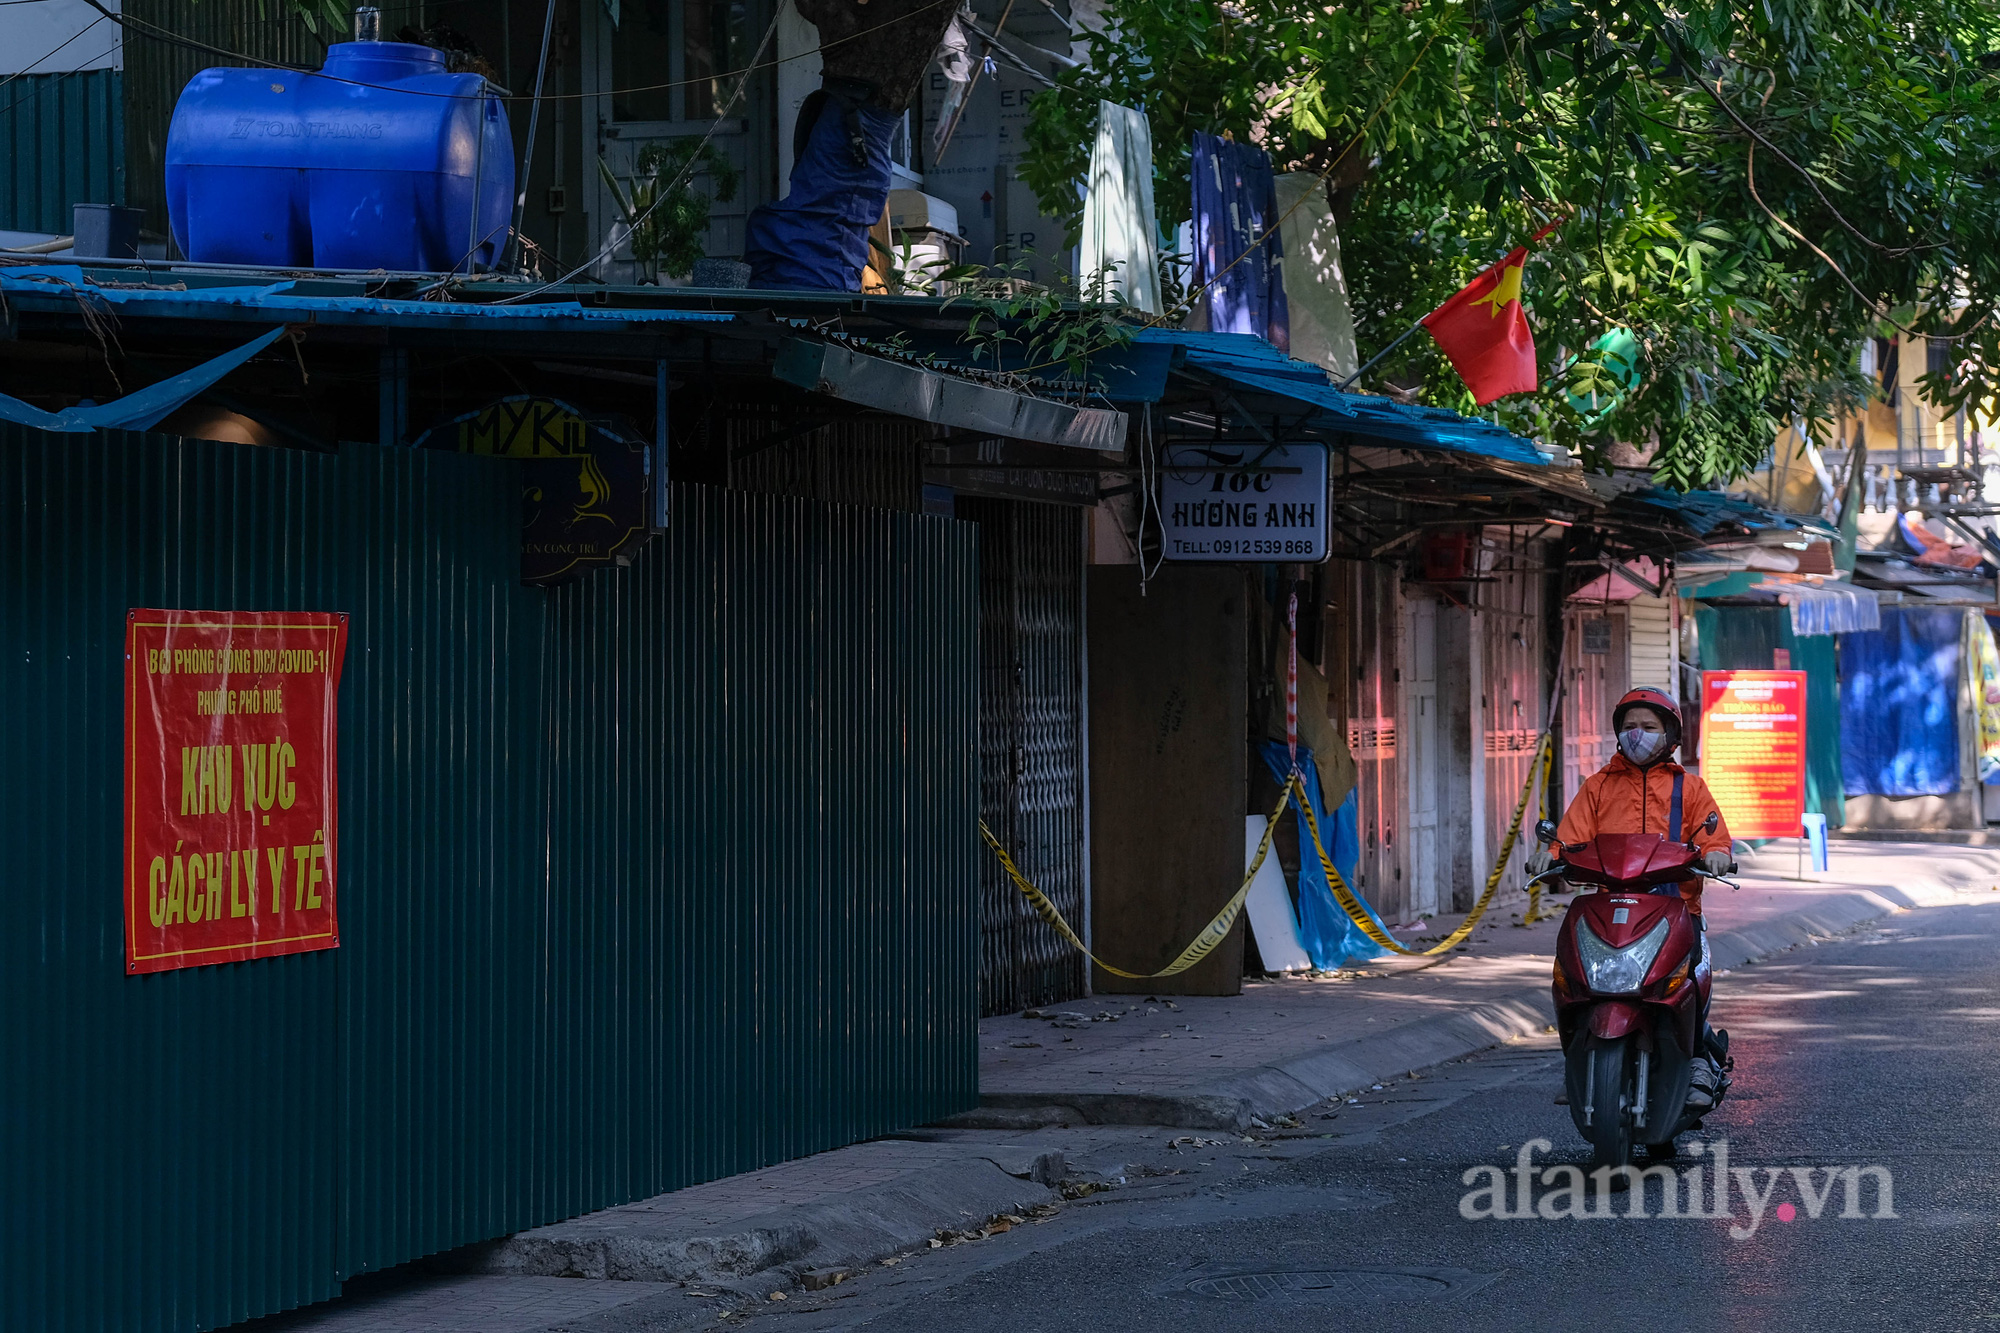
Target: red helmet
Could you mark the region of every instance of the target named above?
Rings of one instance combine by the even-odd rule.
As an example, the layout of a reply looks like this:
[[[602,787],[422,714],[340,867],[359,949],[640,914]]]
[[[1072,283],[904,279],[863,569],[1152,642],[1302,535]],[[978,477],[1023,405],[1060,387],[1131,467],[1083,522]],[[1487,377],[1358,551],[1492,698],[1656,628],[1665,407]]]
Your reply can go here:
[[[1619,699],[1613,710],[1612,721],[1614,734],[1622,730],[1625,715],[1632,707],[1643,706],[1652,709],[1662,717],[1668,734],[1677,745],[1682,733],[1682,721],[1679,707],[1671,697],[1661,690],[1649,687],[1640,687],[1629,691]]]

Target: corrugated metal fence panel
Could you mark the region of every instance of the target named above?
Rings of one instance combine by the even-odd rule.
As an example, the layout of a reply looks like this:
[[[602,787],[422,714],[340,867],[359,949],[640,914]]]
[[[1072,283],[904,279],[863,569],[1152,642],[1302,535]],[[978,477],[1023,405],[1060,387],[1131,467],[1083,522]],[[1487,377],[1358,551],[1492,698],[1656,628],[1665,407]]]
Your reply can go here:
[[[789,415],[776,404],[737,402],[720,407],[722,443],[730,450],[729,479],[731,487],[758,492],[791,495],[898,510],[919,511],[923,508],[921,452],[931,427],[902,419],[841,421],[793,436]]]
[[[72,205],[81,202],[124,204],[127,192],[122,99],[123,73],[113,69],[19,75],[0,86],[0,229],[67,234],[72,230]]]
[[[1615,739],[1610,730],[1610,709],[1630,686],[1623,640],[1627,630],[1625,607],[1574,603],[1565,611],[1563,648],[1566,689],[1561,709],[1563,752],[1562,794],[1566,800],[1580,790],[1582,780],[1602,768],[1615,752]],[[1604,621],[1597,629],[1585,631],[1586,622]],[[1588,652],[1594,646],[1603,651]]]
[[[186,83],[201,69],[266,62],[310,69],[320,68],[328,40],[345,40],[345,33],[329,29],[323,19],[316,35],[289,4],[262,0],[124,0],[121,12],[140,23],[127,25],[125,35],[125,161],[129,179],[129,203],[146,211],[143,225],[162,236],[168,232],[164,182],[165,139],[174,107]],[[160,37],[161,30],[190,42],[243,54],[239,60]],[[408,7],[388,7],[383,20],[392,29],[411,19]]]
[[[1405,777],[1398,760],[1401,725],[1396,651],[1399,638],[1400,582],[1395,568],[1362,562],[1340,562],[1329,601],[1339,607],[1336,635],[1338,657],[1329,656],[1329,675],[1340,675],[1329,687],[1344,704],[1348,743],[1357,767],[1356,801],[1359,850],[1356,887],[1382,911],[1403,900],[1403,857],[1397,830],[1400,785]]]
[[[1082,677],[1083,510],[1058,505],[1009,501],[1015,532],[1013,580],[1015,615],[1014,649],[1021,667],[1018,677],[1020,763],[1016,794],[1015,846],[1029,872],[1073,922],[1084,919]],[[1084,994],[1084,959],[1036,918],[1027,929],[1049,934],[1060,954],[1031,975],[1035,994],[1023,1004],[1054,1003]],[[1018,909],[1026,904],[1010,886]]]
[[[1496,859],[1533,764],[1549,692],[1544,637],[1544,581],[1544,543],[1517,540],[1510,531],[1487,537],[1491,559],[1486,582],[1477,586],[1476,619],[1481,625],[1483,734],[1485,743],[1486,855]],[[1524,889],[1528,836],[1518,840],[1500,882],[1502,892]],[[1460,910],[1469,909],[1474,886],[1462,884]],[[1481,886],[1491,865],[1478,867]],[[1533,818],[1524,811],[1523,823],[1531,830]]]
[[[551,1041],[541,1017],[550,997],[539,979],[553,894],[544,875],[556,756],[543,717],[545,596],[517,586],[505,573],[518,558],[512,478],[467,458],[347,446],[322,482],[338,496],[336,515],[348,525],[336,547],[345,575],[331,608],[350,612],[350,637],[341,700],[343,888],[339,1026],[341,1273],[365,1272],[443,1247],[454,1236],[494,1235],[539,1209],[538,1186],[551,1172],[537,1112],[561,1093],[538,1066]]]
[[[484,460],[346,446],[338,457],[146,436],[52,437],[10,428],[0,442],[0,722],[20,774],[0,825],[15,849],[11,883],[45,886],[0,897],[0,992],[12,1020],[0,1034],[0,1129],[17,1148],[0,1168],[0,1327],[50,1329],[204,1329],[331,1296],[351,1274],[936,1118],[976,1101],[975,532],[968,524],[691,487],[676,490],[673,528],[633,565],[547,593],[517,586],[517,493],[509,470]],[[123,619],[130,605],[340,609],[352,614],[341,705],[343,947],[334,951],[127,979],[118,904]]]
[[[272,450],[243,468],[219,446],[157,446],[157,437],[46,436],[9,427],[0,439],[0,719],[13,776],[0,827],[14,851],[0,908],[0,992],[10,1019],[0,1030],[0,1131],[12,1147],[0,1168],[0,1326],[10,1329],[193,1329],[336,1293],[336,954],[324,952],[130,978],[124,975],[121,900],[123,638],[129,606],[316,608],[334,605],[339,586],[329,554],[331,460]]]
[[[982,535],[980,579],[980,813],[1022,869],[1072,924],[1083,923],[1082,748],[1082,513],[1064,506],[960,497],[960,512],[978,523]],[[981,1013],[1000,1014],[1081,997],[1085,986],[1083,957],[1036,914],[991,856],[981,860]]]

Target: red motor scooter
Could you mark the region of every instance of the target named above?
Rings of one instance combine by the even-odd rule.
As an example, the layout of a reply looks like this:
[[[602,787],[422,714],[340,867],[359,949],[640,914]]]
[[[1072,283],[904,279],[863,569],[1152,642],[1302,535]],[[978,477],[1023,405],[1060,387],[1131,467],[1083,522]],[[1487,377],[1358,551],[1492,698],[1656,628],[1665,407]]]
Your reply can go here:
[[[1712,982],[1702,919],[1687,911],[1675,885],[1693,877],[1727,880],[1698,870],[1699,848],[1657,833],[1600,835],[1586,843],[1557,845],[1557,827],[1545,819],[1536,828],[1545,845],[1556,846],[1557,862],[1537,880],[1560,876],[1573,884],[1599,887],[1572,900],[1559,929],[1552,990],[1566,1069],[1567,1100],[1577,1129],[1592,1145],[1595,1166],[1626,1166],[1641,1145],[1654,1160],[1674,1156],[1676,1136],[1696,1127],[1708,1109],[1686,1107],[1696,1058],[1705,1053],[1727,1068],[1727,1033],[1707,1037],[1706,1019]],[[1714,1099],[1719,1106],[1728,1082],[1720,1079]],[[1711,813],[1706,827],[1712,834],[1717,820]]]

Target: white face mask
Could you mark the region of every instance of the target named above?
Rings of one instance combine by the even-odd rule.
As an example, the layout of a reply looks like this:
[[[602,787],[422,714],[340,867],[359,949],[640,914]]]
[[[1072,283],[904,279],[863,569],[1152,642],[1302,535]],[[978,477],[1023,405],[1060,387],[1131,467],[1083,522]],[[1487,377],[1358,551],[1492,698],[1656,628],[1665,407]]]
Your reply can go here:
[[[1618,743],[1621,752],[1634,764],[1645,765],[1664,753],[1669,747],[1669,738],[1665,732],[1651,732],[1638,728],[1628,728],[1619,734]]]

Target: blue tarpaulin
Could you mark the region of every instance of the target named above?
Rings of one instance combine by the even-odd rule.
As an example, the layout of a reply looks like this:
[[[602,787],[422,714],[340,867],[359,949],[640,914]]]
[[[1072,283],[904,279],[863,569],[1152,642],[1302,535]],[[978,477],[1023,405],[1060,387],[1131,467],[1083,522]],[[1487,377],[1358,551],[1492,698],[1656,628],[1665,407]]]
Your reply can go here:
[[[107,403],[68,407],[54,414],[0,393],[0,419],[52,432],[87,433],[99,430],[147,430],[272,343],[285,331],[281,325],[244,345],[176,375]]]
[[[1282,277],[1282,239],[1277,227],[1279,213],[1269,156],[1260,148],[1196,131],[1193,137],[1192,191],[1194,244],[1193,279],[1205,286],[1210,330],[1257,335],[1282,352],[1289,349],[1289,315]]]
[[[1298,819],[1299,867],[1297,900],[1301,941],[1316,968],[1328,970],[1375,958],[1382,952],[1351,920],[1335,899],[1304,819]],[[1300,770],[1331,861],[1351,891],[1354,887],[1359,857],[1356,794],[1351,790],[1339,810],[1327,810],[1320,787],[1317,767],[1308,748],[1300,746]],[[1260,741],[1259,752],[1278,782],[1285,782],[1291,764],[1289,750],[1283,742]]]
[[[884,214],[891,182],[889,147],[892,133],[903,118],[839,96],[826,96],[791,173],[786,197],[753,210],[747,223],[745,258],[751,269],[751,288],[860,291],[862,267],[869,262],[868,231]]]
[[[1839,636],[1842,769],[1845,793],[1899,797],[1948,794],[1960,790],[1959,701],[1963,609],[1882,607],[1880,631],[1843,634]]]

